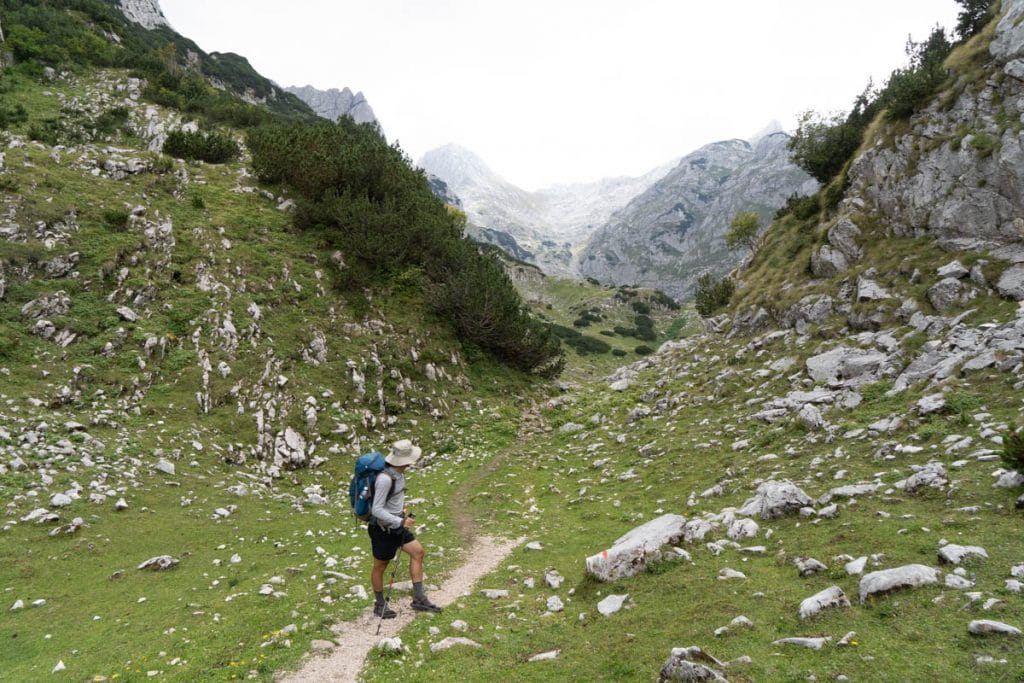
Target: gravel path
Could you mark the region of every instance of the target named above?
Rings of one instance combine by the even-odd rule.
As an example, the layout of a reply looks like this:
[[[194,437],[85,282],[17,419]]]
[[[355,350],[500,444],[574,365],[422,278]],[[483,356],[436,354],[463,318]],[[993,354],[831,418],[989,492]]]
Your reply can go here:
[[[381,639],[395,636],[414,619],[416,614],[410,607],[411,596],[391,600],[398,615],[395,619],[384,620],[380,635],[376,635],[379,620],[369,608],[354,621],[337,623],[333,629],[338,645],[323,656],[313,655],[299,670],[281,679],[283,683],[356,682],[366,656]],[[437,591],[430,591],[430,599],[443,608],[468,592],[474,582],[497,567],[523,539],[506,540],[480,536],[473,539],[466,552],[466,562],[455,569]]]

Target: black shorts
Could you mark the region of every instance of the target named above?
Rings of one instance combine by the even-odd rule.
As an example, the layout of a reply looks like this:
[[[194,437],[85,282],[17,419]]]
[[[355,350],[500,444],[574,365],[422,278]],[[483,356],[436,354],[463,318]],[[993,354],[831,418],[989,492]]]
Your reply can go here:
[[[404,528],[397,530],[386,530],[372,520],[367,527],[371,541],[372,553],[376,560],[388,561],[394,558],[398,550],[404,545],[415,540],[414,534],[408,529]]]

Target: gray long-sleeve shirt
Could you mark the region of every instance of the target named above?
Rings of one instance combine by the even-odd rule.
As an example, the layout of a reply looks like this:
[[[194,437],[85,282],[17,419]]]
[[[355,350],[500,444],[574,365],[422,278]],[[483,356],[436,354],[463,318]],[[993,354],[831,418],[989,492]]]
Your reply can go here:
[[[374,496],[371,511],[372,516],[383,528],[398,529],[403,525],[404,521],[401,515],[404,509],[405,491],[405,475],[388,466],[384,471],[377,475],[374,487]]]

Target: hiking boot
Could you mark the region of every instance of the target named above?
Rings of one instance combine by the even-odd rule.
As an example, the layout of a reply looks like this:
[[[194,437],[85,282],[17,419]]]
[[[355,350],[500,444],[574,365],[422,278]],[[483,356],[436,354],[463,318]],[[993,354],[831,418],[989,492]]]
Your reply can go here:
[[[386,603],[375,604],[373,612],[374,616],[386,619],[392,619],[396,617],[397,613],[389,607],[388,607]]]
[[[443,610],[441,607],[433,603],[427,598],[421,599],[413,599],[411,606],[413,610],[423,612],[439,613]]]

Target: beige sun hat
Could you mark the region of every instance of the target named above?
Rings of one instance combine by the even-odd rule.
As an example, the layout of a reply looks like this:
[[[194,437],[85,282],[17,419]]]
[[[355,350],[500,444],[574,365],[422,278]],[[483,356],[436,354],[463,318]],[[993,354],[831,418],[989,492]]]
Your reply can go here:
[[[411,441],[407,439],[403,439],[392,444],[389,454],[386,456],[385,461],[392,466],[404,466],[411,465],[419,459],[422,453],[421,448],[413,445]]]

